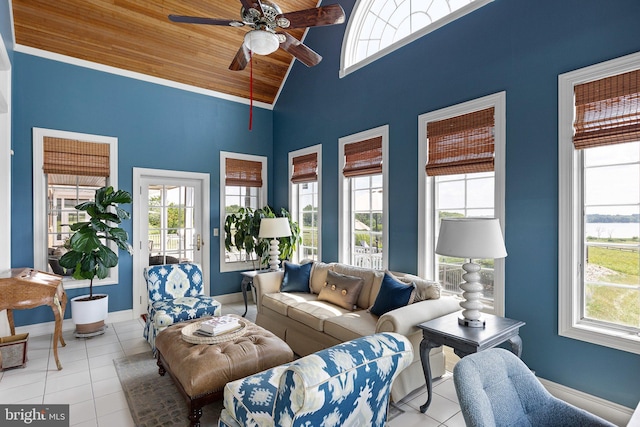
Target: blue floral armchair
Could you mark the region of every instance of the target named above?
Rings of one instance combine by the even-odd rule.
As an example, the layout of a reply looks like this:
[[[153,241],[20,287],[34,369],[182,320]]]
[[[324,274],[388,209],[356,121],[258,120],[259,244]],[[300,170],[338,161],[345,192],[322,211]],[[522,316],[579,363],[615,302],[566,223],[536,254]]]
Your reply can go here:
[[[383,426],[386,422],[390,392],[393,381],[402,370],[411,364],[413,357],[412,345],[406,337],[393,333],[381,333],[346,342],[307,356],[297,360],[227,384],[224,391],[224,409],[220,416],[219,427],[260,426]]]
[[[221,304],[211,297],[204,295],[202,268],[197,264],[183,263],[151,266],[144,268],[144,276],[147,284],[148,298],[147,316],[144,331],[144,336],[150,344],[155,355],[155,339],[158,333],[172,324],[205,316],[219,316],[221,311]]]

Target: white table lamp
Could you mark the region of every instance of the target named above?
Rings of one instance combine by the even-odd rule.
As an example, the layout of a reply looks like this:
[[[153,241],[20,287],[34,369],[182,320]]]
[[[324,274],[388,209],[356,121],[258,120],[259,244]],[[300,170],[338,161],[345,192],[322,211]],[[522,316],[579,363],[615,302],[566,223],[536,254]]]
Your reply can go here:
[[[278,217],[274,218],[262,218],[259,231],[259,238],[271,238],[270,243],[269,260],[270,270],[275,271],[279,269],[280,262],[279,257],[280,254],[279,249],[279,243],[278,238],[291,236],[291,231],[288,218],[284,217]]]
[[[482,303],[480,299],[482,296],[483,286],[480,282],[480,265],[473,263],[473,259],[503,258],[507,256],[499,220],[495,218],[446,218],[441,220],[440,230],[437,245],[435,252],[440,255],[469,259],[462,267],[466,273],[462,276],[465,281],[459,286],[463,291],[462,295],[464,299],[459,305],[463,308],[462,315],[457,322],[461,325],[471,327],[484,327],[485,323],[481,316]]]

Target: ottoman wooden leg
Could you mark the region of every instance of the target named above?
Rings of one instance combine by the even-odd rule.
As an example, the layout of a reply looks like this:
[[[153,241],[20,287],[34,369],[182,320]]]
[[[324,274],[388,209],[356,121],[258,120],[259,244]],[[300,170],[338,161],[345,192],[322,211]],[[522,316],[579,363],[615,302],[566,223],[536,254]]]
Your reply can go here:
[[[164,376],[166,372],[166,370],[163,364],[162,363],[160,354],[158,351],[157,363],[158,369],[159,367],[158,372],[160,376]]]
[[[191,426],[194,427],[200,427],[200,421],[199,421],[201,417],[203,412],[201,407],[195,407],[190,404],[190,410],[189,417],[188,417],[191,422]]]

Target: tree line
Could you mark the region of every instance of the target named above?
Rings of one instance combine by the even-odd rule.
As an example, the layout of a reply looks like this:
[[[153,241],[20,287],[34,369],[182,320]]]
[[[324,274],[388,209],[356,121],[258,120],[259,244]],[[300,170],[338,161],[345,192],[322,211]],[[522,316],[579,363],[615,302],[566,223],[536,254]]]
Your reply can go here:
[[[640,222],[640,214],[620,215],[589,214],[586,214],[586,222],[589,223],[636,223]]]

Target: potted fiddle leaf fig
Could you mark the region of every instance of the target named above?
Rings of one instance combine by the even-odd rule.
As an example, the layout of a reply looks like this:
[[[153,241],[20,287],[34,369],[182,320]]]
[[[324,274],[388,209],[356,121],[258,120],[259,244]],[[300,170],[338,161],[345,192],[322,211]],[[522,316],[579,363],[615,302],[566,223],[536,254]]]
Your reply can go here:
[[[108,242],[114,242],[118,249],[126,251],[131,255],[132,249],[128,241],[128,233],[118,226],[122,221],[129,218],[131,214],[117,205],[132,203],[132,197],[129,192],[122,190],[114,190],[112,186],[106,186],[95,191],[95,200],[79,204],[75,208],[80,211],[85,211],[90,220],[69,225],[73,233],[69,242],[69,250],[60,258],[59,262],[62,267],[73,270],[73,278],[78,280],[89,279],[89,295],[74,297],[71,301],[72,318],[76,327],[76,336],[87,336],[96,335],[104,332],[104,323],[108,314],[108,294],[93,294],[93,282],[95,278],[104,279],[109,275],[109,270],[118,265],[118,255],[108,246]]]

